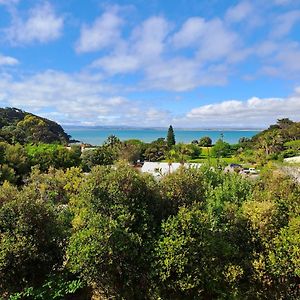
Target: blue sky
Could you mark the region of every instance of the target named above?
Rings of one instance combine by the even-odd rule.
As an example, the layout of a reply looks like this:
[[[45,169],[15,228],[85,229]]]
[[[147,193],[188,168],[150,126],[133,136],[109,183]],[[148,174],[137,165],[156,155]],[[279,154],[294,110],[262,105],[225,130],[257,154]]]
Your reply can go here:
[[[277,118],[289,117],[300,122],[300,0],[249,0],[235,1],[213,0],[133,0],[106,1],[88,0],[41,1],[37,0],[0,0],[0,105],[18,107],[52,119],[62,124],[91,125],[121,125],[155,127],[172,124],[177,127],[212,127],[259,128],[275,122]]]

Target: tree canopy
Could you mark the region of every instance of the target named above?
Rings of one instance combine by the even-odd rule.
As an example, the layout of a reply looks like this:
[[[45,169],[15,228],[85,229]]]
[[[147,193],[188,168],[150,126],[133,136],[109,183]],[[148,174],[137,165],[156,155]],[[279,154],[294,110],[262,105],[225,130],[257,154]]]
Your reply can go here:
[[[176,144],[174,131],[172,125],[170,125],[168,129],[167,138],[167,146],[170,148]]]

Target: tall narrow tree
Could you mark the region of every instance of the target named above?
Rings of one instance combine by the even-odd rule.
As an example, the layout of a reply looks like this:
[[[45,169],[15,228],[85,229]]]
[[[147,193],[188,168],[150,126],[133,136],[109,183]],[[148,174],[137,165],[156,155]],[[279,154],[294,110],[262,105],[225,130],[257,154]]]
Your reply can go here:
[[[172,125],[170,125],[168,130],[167,137],[167,144],[168,148],[171,148],[174,144],[175,146],[176,141],[175,140],[175,136],[174,131]]]

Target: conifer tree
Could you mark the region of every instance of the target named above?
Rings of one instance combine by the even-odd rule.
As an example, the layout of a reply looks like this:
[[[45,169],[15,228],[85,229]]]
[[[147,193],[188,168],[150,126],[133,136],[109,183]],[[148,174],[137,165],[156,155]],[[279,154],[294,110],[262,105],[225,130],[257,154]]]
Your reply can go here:
[[[167,144],[170,149],[173,145],[175,145],[176,141],[175,140],[175,136],[174,131],[172,125],[170,125],[168,130],[167,139]]]

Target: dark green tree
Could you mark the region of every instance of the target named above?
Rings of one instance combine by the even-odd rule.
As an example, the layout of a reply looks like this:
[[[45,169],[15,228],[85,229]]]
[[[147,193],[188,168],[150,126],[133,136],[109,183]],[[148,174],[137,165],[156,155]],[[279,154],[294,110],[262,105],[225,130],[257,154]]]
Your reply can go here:
[[[170,148],[176,144],[174,131],[172,125],[170,125],[168,130],[167,137],[167,144],[168,148]]]
[[[202,147],[211,147],[212,145],[212,139],[210,137],[206,136],[204,137],[202,137],[199,141],[198,145]]]

